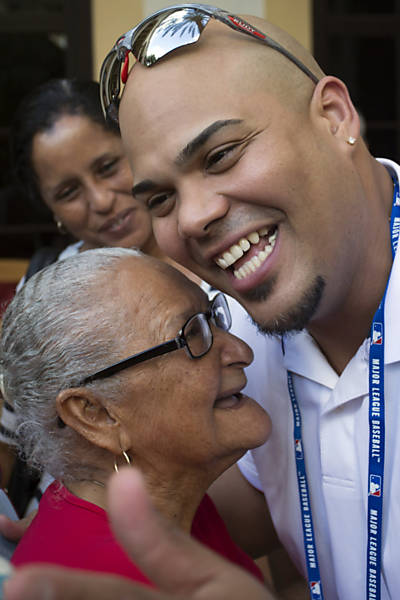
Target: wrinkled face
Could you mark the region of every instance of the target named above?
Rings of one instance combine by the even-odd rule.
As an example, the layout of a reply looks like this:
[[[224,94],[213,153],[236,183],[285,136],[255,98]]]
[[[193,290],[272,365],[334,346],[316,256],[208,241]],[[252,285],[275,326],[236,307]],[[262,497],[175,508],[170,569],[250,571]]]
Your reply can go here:
[[[38,180],[42,198],[53,213],[56,220],[60,220],[68,231],[78,239],[84,240],[86,249],[102,246],[136,246],[145,250],[153,242],[151,222],[148,212],[141,203],[131,197],[132,178],[128,163],[124,155],[120,138],[84,116],[66,115],[58,120],[50,130],[35,135],[32,146],[32,161]]]
[[[125,397],[115,408],[130,437],[127,446],[140,467],[150,466],[166,475],[184,469],[210,470],[214,475],[233,463],[247,448],[257,446],[264,442],[270,430],[269,418],[259,404],[240,393],[247,381],[243,369],[253,360],[252,351],[244,342],[212,325],[213,345],[207,354],[196,360],[191,359],[183,348],[126,369],[122,374]],[[126,261],[124,268],[119,271],[117,284],[119,301],[125,312],[125,321],[133,332],[132,338],[121,351],[121,359],[175,337],[190,316],[207,310],[208,299],[201,289],[172,268],[163,266],[156,271],[153,262],[138,261]],[[133,287],[132,281],[141,282],[138,288]]]
[[[353,194],[354,175],[343,156],[345,151],[331,133],[329,118],[314,114],[307,109],[297,111],[271,92],[263,82],[252,80],[244,68],[236,68],[231,54],[214,55],[212,70],[207,55],[195,51],[161,62],[150,69],[136,65],[130,76],[121,102],[120,121],[122,136],[134,174],[134,195],[148,206],[152,214],[155,236],[162,250],[215,286],[237,298],[261,326],[268,330],[301,328],[312,318],[317,318],[334,311],[345,296],[355,268],[357,237],[351,230],[359,215],[349,200]]]

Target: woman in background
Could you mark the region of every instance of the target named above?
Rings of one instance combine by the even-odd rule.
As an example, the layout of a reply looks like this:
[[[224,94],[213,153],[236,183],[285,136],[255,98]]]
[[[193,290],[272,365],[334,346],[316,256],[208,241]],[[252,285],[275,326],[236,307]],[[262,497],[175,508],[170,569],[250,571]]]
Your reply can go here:
[[[45,206],[50,210],[59,230],[70,233],[77,241],[65,251],[67,255],[86,249],[107,246],[138,247],[148,254],[160,256],[153,236],[150,217],[145,207],[131,196],[132,178],[122,146],[119,131],[111,124],[105,122],[101,109],[98,83],[61,79],[54,79],[40,86],[22,101],[15,116],[11,133],[11,158],[16,178],[36,206]]]

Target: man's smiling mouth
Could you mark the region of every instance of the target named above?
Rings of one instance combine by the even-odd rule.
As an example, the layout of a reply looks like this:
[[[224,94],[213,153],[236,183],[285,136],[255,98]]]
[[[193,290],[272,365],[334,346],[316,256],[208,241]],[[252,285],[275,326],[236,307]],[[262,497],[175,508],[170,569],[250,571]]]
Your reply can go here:
[[[273,251],[276,242],[277,234],[277,228],[275,225],[270,227],[264,227],[257,231],[252,232],[240,239],[226,251],[214,259],[216,263],[221,269],[225,270],[231,267],[234,277],[240,280],[255,272]],[[255,244],[259,246],[248,261],[243,258]],[[238,263],[237,268],[233,268],[234,263]]]

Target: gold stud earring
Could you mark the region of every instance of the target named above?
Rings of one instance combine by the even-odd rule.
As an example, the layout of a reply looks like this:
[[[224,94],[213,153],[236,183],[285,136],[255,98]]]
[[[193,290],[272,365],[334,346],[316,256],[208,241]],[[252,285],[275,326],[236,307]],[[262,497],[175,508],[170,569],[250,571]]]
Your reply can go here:
[[[348,144],[353,146],[356,142],[356,138],[352,136],[349,136],[346,141]]]
[[[64,226],[62,222],[58,219],[55,220],[58,231],[62,234],[66,234],[67,232],[67,231]]]
[[[125,451],[122,451],[122,455],[128,465],[131,465],[131,461],[128,455]],[[115,457],[114,462],[114,470],[118,473],[119,471],[117,463],[117,457]]]

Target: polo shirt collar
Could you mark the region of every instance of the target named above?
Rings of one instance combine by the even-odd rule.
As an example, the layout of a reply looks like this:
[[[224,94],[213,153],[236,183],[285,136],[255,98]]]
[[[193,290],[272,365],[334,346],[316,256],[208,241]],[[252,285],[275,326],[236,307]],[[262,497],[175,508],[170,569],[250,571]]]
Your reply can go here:
[[[400,246],[394,260],[388,287],[385,305],[385,364],[388,364],[400,361],[400,320],[399,316],[400,298]]]
[[[283,343],[284,349],[283,361],[285,369],[321,384],[329,388],[333,389],[338,381],[338,375],[330,365],[312,337],[305,329],[303,331],[286,336]]]
[[[400,321],[398,308],[400,307],[400,242],[399,245],[399,250],[396,254],[393,264],[386,297],[385,308],[385,364],[388,364],[400,361]],[[390,174],[400,181],[400,167],[394,162],[387,159],[376,159],[386,167]]]

